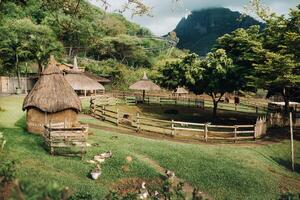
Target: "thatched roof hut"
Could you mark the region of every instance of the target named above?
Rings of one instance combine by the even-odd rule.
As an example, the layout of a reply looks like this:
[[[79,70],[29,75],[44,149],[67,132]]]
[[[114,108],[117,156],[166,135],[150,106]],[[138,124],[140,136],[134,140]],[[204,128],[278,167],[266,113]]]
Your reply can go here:
[[[81,109],[81,104],[80,100],[76,94],[73,89],[65,79],[58,67],[54,57],[51,57],[48,67],[41,73],[41,76],[30,92],[24,100],[23,106],[23,110],[27,110],[27,128],[29,132],[41,134],[43,132],[44,126],[50,122],[54,123],[63,122],[67,121],[67,126],[72,126],[77,124],[77,114]]]
[[[184,96],[190,93],[183,87],[179,87],[176,89],[177,90],[173,92],[173,95],[180,97],[180,96]]]
[[[86,72],[85,70],[84,75],[102,84],[106,84],[111,82],[111,80],[102,76],[98,76],[87,71]]]
[[[84,93],[84,96],[87,96],[87,92],[89,92],[91,94],[97,94],[97,92],[100,93],[104,93],[105,89],[103,85],[92,79],[86,76],[82,71],[78,70],[77,62],[77,58],[75,56],[74,58],[74,67],[72,70],[68,70],[64,72],[66,73],[65,77],[68,82],[77,93],[79,95],[83,93]]]
[[[134,90],[151,91],[157,90],[161,90],[161,88],[150,80],[148,78],[145,72],[144,75],[142,79],[143,80],[138,81],[130,86],[129,89]]]
[[[148,78],[145,72],[144,71],[144,75],[142,79],[143,80],[138,81],[130,86],[129,89],[134,90],[139,90],[143,91],[143,101],[145,97],[145,91],[148,91],[161,90],[161,88],[150,80]]]
[[[175,94],[188,94],[189,92],[183,87],[178,87],[175,92]]]

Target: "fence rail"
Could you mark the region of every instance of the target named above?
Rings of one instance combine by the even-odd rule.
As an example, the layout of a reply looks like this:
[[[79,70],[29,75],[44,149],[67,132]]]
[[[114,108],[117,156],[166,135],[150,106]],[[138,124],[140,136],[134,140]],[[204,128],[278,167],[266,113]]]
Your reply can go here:
[[[124,113],[119,111],[118,109],[114,110],[105,106],[99,106],[91,105],[91,111],[94,116],[103,120],[104,121],[108,121],[117,125],[122,124],[134,128],[137,132],[144,131],[154,132],[168,135],[172,136],[185,137],[195,137],[202,140],[206,141],[211,140],[234,140],[232,141],[255,139],[260,138],[266,134],[266,118],[259,118],[255,125],[235,125],[231,126],[225,125],[213,125],[210,123],[196,123],[179,121],[171,120],[165,120],[152,118],[140,115],[140,113],[132,114]]]
[[[141,102],[148,104],[169,105],[178,105],[192,107],[196,107],[204,109],[205,108],[213,108],[213,101],[205,98],[195,97],[184,97],[162,96],[157,96],[149,95],[143,100],[142,96],[135,93],[110,93],[111,96],[106,96],[98,97],[93,100],[97,102],[97,105],[104,105],[108,106],[109,105],[126,104],[131,106]],[[245,101],[238,104],[220,102],[218,105],[218,109],[234,111],[241,112],[246,112],[260,114],[268,112],[267,106],[260,104],[256,105]]]

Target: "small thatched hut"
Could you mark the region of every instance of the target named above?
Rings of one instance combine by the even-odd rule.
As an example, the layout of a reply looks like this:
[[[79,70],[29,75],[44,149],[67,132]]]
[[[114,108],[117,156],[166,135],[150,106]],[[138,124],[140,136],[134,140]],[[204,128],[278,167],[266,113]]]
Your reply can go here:
[[[77,116],[78,113],[81,109],[81,104],[80,100],[70,85],[65,79],[63,75],[57,66],[54,57],[51,57],[48,67],[41,73],[41,76],[33,88],[30,92],[26,97],[23,104],[23,110],[27,110],[27,127],[28,131],[34,133],[38,134],[42,134],[44,129],[44,125],[51,123],[58,123],[65,122],[66,127],[72,127],[78,125]]]
[[[175,97],[180,97],[188,95],[190,93],[183,87],[179,87],[175,90],[177,91],[174,91],[173,95],[177,96]]]
[[[78,95],[82,95],[87,96],[94,94],[94,95],[99,94],[103,94],[105,90],[104,86],[92,79],[87,76],[80,70],[78,70],[77,61],[76,56],[74,59],[74,67],[72,70],[68,70],[64,72],[66,73],[65,77],[68,82],[72,87]]]
[[[143,80],[138,81],[130,86],[129,89],[134,90],[139,90],[143,91],[143,101],[145,98],[145,91],[150,91],[161,90],[161,88],[150,80],[148,78],[145,72],[144,71],[144,75],[142,79]]]

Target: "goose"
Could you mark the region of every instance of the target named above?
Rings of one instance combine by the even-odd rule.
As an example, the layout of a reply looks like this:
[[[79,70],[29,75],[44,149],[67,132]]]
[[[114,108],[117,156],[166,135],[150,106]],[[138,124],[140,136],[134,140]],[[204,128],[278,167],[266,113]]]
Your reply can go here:
[[[96,168],[91,171],[90,174],[93,180],[97,180],[102,173],[102,171],[99,165],[97,165]]]
[[[173,181],[175,177],[175,173],[173,171],[167,170],[166,169],[165,173],[168,179]]]
[[[144,181],[141,186],[140,193],[138,195],[139,199],[140,199],[144,200],[148,198],[149,194],[149,193],[146,187],[145,188],[146,183]]]

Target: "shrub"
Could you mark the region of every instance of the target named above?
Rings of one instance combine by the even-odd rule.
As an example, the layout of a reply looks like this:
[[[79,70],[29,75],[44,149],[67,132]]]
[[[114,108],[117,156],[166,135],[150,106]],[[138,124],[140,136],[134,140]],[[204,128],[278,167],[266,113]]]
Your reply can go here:
[[[16,176],[16,172],[15,161],[5,161],[7,162],[1,163],[0,168],[0,178],[1,184],[9,182],[14,180]]]

